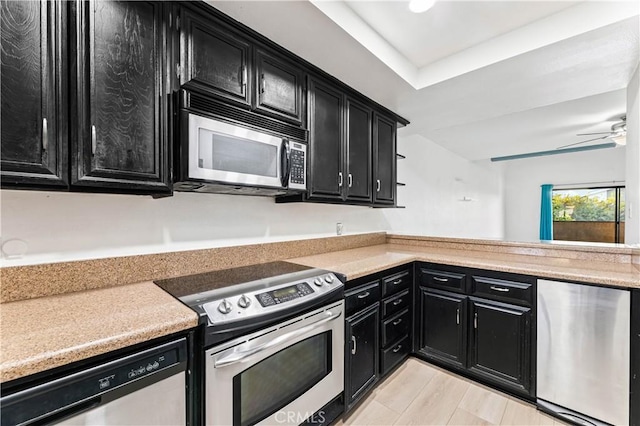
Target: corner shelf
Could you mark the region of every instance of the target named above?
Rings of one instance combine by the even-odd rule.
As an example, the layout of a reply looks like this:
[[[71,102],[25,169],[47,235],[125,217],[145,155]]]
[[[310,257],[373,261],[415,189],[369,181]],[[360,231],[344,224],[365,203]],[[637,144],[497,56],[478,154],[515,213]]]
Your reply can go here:
[[[406,156],[402,155],[403,154],[396,153],[396,157],[399,159],[406,159]]]
[[[396,182],[396,185],[399,186],[406,186],[406,184],[401,182]]]

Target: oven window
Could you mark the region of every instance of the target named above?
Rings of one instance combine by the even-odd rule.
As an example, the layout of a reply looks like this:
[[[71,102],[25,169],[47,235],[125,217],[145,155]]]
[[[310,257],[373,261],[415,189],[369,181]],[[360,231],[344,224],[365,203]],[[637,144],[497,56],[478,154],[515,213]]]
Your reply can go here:
[[[199,148],[199,168],[236,173],[273,177],[277,177],[278,147],[270,144],[220,134],[201,129],[198,140]]]
[[[252,425],[271,415],[303,394],[331,372],[331,330],[301,341],[278,352],[245,370],[233,379],[234,407],[234,426]]]

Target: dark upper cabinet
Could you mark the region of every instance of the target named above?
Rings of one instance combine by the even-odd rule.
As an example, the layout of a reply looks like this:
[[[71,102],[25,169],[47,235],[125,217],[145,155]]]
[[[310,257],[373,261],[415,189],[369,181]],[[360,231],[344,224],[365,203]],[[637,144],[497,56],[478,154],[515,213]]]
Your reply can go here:
[[[420,293],[420,315],[419,324],[420,328],[419,351],[434,357],[440,361],[459,368],[466,368],[466,326],[465,328],[467,298],[456,294],[421,288]]]
[[[63,60],[66,54],[66,2],[30,1],[4,1],[0,2],[1,52],[1,175],[3,184],[18,184],[66,187],[68,179],[66,121],[66,65]]]
[[[373,166],[373,201],[377,204],[389,204],[393,205],[395,203],[396,185],[396,122],[378,114],[374,114],[373,129],[373,153],[374,157]]]
[[[318,80],[310,79],[309,84],[309,178],[308,189],[310,198],[320,197],[325,198],[341,199],[343,192],[344,178],[342,170],[342,165],[344,160],[343,139],[344,117],[343,119],[344,96],[341,92]]]
[[[168,137],[166,129],[167,101],[163,79],[165,39],[167,35],[162,2],[91,1],[75,3],[78,33],[74,43],[77,56],[75,100],[72,111],[72,137],[74,157],[72,161],[72,185],[160,192],[169,192]]]
[[[346,171],[346,199],[368,202],[372,201],[371,192],[371,166],[372,126],[372,110],[365,106],[351,99],[347,99],[346,108],[346,127],[347,125],[346,140],[347,162],[345,169]]]
[[[267,114],[298,125],[302,124],[304,100],[304,74],[300,68],[279,57],[274,53],[258,48],[256,52],[256,68],[255,83],[257,88],[256,93],[255,109]]]
[[[472,326],[470,333],[469,358],[469,369],[493,381],[498,381],[504,386],[512,387],[525,392],[529,390],[531,377],[530,369],[531,347],[531,308],[523,307],[481,299],[470,298],[470,319]]]
[[[251,69],[251,44],[244,38],[214,18],[200,12],[183,7],[182,11],[181,38],[181,63],[183,68],[180,73],[181,77],[181,84],[192,82],[205,90],[234,103],[249,108],[251,104],[250,91]]]
[[[345,404],[348,410],[378,379],[379,325],[379,302],[370,307],[346,319],[346,334],[347,340],[345,350],[346,363],[345,368],[347,375],[345,379],[346,400]]]

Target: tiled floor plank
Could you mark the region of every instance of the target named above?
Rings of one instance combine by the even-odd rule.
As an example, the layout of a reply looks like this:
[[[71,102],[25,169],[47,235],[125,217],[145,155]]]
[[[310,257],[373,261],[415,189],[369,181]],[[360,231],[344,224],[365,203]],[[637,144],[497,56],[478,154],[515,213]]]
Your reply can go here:
[[[459,405],[459,407],[468,412],[487,421],[491,424],[499,424],[503,416],[508,399],[501,395],[488,389],[472,384],[467,391]]]

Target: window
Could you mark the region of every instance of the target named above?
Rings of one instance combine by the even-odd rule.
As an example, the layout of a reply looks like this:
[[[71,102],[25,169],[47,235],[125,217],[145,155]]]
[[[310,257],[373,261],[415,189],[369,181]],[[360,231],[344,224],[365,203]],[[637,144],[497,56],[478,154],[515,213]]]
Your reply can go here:
[[[624,243],[624,234],[625,188],[621,186],[613,187],[583,188],[553,190],[553,240],[559,240],[616,243]]]

